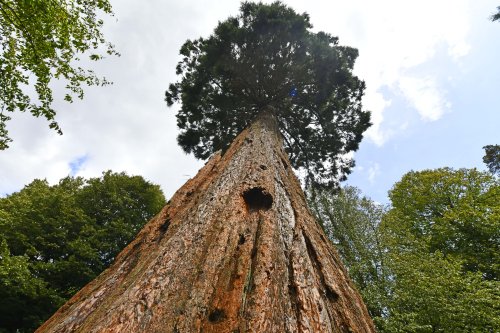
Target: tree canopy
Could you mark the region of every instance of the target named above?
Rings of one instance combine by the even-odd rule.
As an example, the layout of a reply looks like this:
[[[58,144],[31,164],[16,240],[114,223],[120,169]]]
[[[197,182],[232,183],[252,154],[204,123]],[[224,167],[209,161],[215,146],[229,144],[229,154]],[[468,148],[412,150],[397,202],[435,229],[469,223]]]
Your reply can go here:
[[[379,332],[413,332],[417,333],[446,332],[496,332],[500,330],[500,291],[499,277],[500,181],[490,173],[469,169],[442,169],[408,172],[389,192],[391,204],[388,210],[362,196],[357,188],[345,187],[338,190],[309,191],[309,205],[328,236],[336,246],[352,280],[360,291]]]
[[[305,170],[311,183],[331,185],[344,178],[354,163],[346,154],[357,149],[363,133],[369,126],[370,113],[362,110],[361,101],[365,87],[364,83],[351,73],[358,54],[357,49],[339,45],[338,38],[324,32],[313,33],[308,14],[299,14],[279,1],[269,4],[242,2],[239,15],[219,23],[210,37],[185,41],[180,51],[182,58],[176,69],[181,80],[170,85],[166,93],[166,101],[169,106],[176,102],[183,103],[177,114],[177,124],[181,131],[177,141],[185,151],[203,159],[218,150],[224,150],[238,133],[251,123],[257,114],[265,110],[271,110],[277,121],[294,168]]]
[[[100,78],[91,70],[84,69],[78,65],[79,57],[87,53],[91,60],[103,59],[103,51],[110,55],[117,55],[113,45],[106,42],[101,31],[103,25],[102,14],[112,14],[112,9],[108,0],[0,0],[0,150],[7,148],[11,139],[8,135],[6,123],[10,118],[9,113],[29,111],[33,116],[46,118],[51,128],[62,134],[61,129],[55,119],[56,111],[52,108],[53,96],[51,84],[54,80],[60,80],[66,84],[65,100],[71,103],[75,96],[81,99],[84,94],[82,85],[104,85],[110,83],[104,78]]]
[[[409,172],[390,191],[392,207],[382,220],[381,227],[382,241],[386,250],[386,264],[391,273],[390,290],[387,305],[389,312],[383,326],[385,332],[497,332],[500,328],[499,257],[500,221],[500,182],[490,174],[472,169],[443,169]]]
[[[50,186],[45,180],[35,180],[20,191],[0,199],[0,319],[0,332],[32,332],[51,315],[69,298],[109,266],[120,251],[131,241],[142,226],[164,206],[165,199],[159,187],[146,181],[141,177],[107,171],[99,178],[86,179],[69,177],[63,178],[58,184]]]

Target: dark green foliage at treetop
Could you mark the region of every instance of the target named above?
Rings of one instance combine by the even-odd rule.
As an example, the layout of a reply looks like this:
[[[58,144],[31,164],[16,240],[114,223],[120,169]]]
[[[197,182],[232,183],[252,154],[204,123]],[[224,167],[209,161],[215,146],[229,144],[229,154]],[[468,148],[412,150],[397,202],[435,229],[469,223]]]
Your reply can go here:
[[[166,101],[169,106],[179,101],[183,104],[177,115],[178,126],[181,130],[177,140],[183,149],[201,159],[205,159],[218,150],[227,148],[236,135],[252,122],[256,115],[265,110],[274,114],[284,138],[286,148],[294,168],[305,170],[311,183],[330,185],[345,177],[354,163],[344,154],[357,149],[363,133],[369,126],[370,113],[362,110],[361,101],[366,84],[351,73],[358,54],[357,49],[338,45],[338,38],[324,32],[312,33],[308,14],[300,14],[279,2],[268,4],[243,2],[238,15],[220,23],[210,37],[186,41],[180,51],[183,58],[177,66],[177,73],[180,77],[179,82],[171,84],[166,94]]]
[[[32,332],[61,306],[65,301],[109,266],[117,255],[134,237],[147,220],[158,213],[165,203],[165,199],[159,187],[146,181],[141,177],[107,171],[102,177],[87,179],[67,177],[51,187],[45,180],[35,180],[18,192],[0,199],[0,332]]]

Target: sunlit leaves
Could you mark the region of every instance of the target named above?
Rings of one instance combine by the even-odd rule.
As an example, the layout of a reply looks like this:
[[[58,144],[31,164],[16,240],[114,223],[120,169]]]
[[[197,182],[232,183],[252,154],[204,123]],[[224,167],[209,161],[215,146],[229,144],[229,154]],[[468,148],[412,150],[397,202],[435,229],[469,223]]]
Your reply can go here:
[[[412,332],[419,333],[446,332],[455,333],[500,331],[500,284],[499,279],[500,265],[500,181],[488,172],[480,172],[474,169],[443,169],[408,172],[390,191],[391,207],[387,212],[366,198],[362,198],[357,189],[346,187],[339,191],[309,191],[310,206],[324,228],[327,235],[337,247],[351,277],[361,293],[379,332]]]
[[[400,182],[396,183],[390,193],[392,208],[383,218],[381,226],[382,243],[386,249],[385,262],[391,274],[391,285],[387,305],[389,315],[382,323],[383,330],[389,332],[497,332],[500,328],[499,264],[500,260],[500,182],[493,175],[473,169],[442,169],[406,173]]]
[[[100,52],[89,54],[90,60],[98,60],[103,58],[102,52],[109,55],[117,55],[113,45],[106,42],[101,31],[104,22],[99,17],[103,14],[112,14],[111,6],[108,0],[92,0],[88,1],[72,0],[0,0],[0,150],[8,147],[8,143],[12,141],[8,134],[6,123],[10,118],[9,112],[27,111],[36,117],[44,117],[49,123],[49,127],[61,134],[62,130],[55,119],[56,111],[52,108],[53,94],[51,84],[55,80],[62,80],[65,84],[68,92],[64,98],[67,101],[72,101],[72,96],[83,98],[82,85],[104,85],[110,83],[104,78],[98,77],[93,71],[84,69],[78,66],[79,57],[86,55],[91,49]]]

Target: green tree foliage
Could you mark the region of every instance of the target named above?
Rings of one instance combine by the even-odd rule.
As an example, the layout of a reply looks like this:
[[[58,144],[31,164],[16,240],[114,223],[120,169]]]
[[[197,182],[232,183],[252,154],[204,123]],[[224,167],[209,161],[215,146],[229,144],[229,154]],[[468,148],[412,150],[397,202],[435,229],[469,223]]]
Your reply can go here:
[[[348,269],[350,277],[355,283],[363,297],[371,316],[376,323],[385,313],[385,302],[387,274],[384,262],[384,255],[378,228],[385,209],[384,207],[361,195],[360,190],[354,187],[346,186],[338,191],[329,189],[317,191],[313,189],[308,189],[308,197],[309,205],[328,237],[335,245],[345,265]]]
[[[101,48],[109,55],[118,55],[113,46],[106,42],[101,31],[102,25],[101,14],[113,14],[109,0],[0,0],[0,134],[0,150],[7,148],[10,141],[5,123],[10,119],[9,113],[17,111],[29,111],[33,116],[46,118],[49,122],[49,126],[62,135],[61,129],[55,119],[56,111],[52,108],[53,94],[50,85],[54,79],[65,81],[67,90],[65,100],[71,102],[74,96],[83,98],[82,84],[89,85],[104,85],[109,83],[106,79],[100,78],[92,71],[78,66],[79,57],[86,54],[93,60],[103,59]]]
[[[299,14],[278,1],[270,4],[243,2],[238,16],[220,22],[210,37],[185,41],[180,51],[183,58],[176,68],[181,81],[171,84],[166,94],[166,101],[169,106],[176,102],[183,102],[177,116],[177,123],[181,131],[178,137],[179,144],[187,152],[204,159],[217,150],[224,150],[239,132],[251,123],[255,116],[264,110],[271,110],[277,121],[293,166],[306,171],[312,184],[334,184],[348,173],[354,162],[344,154],[357,149],[363,133],[369,126],[370,113],[362,110],[361,100],[366,84],[351,73],[358,54],[357,49],[338,45],[338,38],[324,32],[313,33],[308,14]]]
[[[491,173],[495,174],[500,175],[500,145],[488,145],[483,147],[485,151],[485,156],[483,157],[483,161],[486,165],[490,171]]]
[[[99,246],[98,252],[100,260],[106,266],[112,263],[116,254],[120,251],[130,242],[145,223],[165,205],[165,199],[159,186],[147,182],[140,176],[130,177],[124,174],[114,174],[108,171],[100,178],[89,179],[76,197],[79,207],[84,211],[85,215],[95,222],[99,230],[95,235],[95,240]]]
[[[490,174],[472,169],[443,169],[407,173],[389,192],[393,207],[384,217],[381,224],[382,241],[386,250],[386,265],[390,271],[391,283],[387,305],[389,313],[382,326],[382,331],[393,332],[498,332],[500,328],[500,285],[498,281],[500,257],[500,181]]]
[[[165,200],[159,186],[153,185],[138,176],[131,177],[123,173],[114,173],[107,171],[99,178],[84,179],[80,178],[66,177],[56,185],[50,186],[45,180],[35,180],[20,191],[0,200],[0,287],[0,332],[31,332],[52,314],[70,297],[110,265],[117,253],[131,241],[142,225],[163,207]]]
[[[0,333],[16,332],[16,328],[21,332],[31,332],[35,327],[34,323],[40,323],[43,318],[40,314],[45,313],[47,308],[53,309],[55,304],[61,304],[64,300],[49,289],[46,282],[34,276],[29,269],[29,260],[27,256],[12,256],[4,238],[0,235]]]
[[[379,332],[413,332],[417,333],[446,332],[500,332],[500,285],[499,281],[500,255],[500,180],[488,172],[480,172],[474,169],[464,169],[456,170],[445,168],[434,170],[407,173],[390,191],[391,206],[390,211],[361,196],[359,190],[345,186],[340,191],[326,190],[308,190],[309,205],[328,236],[336,246],[350,276],[360,291]]]

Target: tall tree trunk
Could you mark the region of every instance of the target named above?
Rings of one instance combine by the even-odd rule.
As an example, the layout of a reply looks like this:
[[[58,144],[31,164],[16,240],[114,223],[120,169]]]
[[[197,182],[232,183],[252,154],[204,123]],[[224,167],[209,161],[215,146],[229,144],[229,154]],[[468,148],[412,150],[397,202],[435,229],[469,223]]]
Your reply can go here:
[[[360,296],[351,283],[337,253],[307,208],[303,192],[282,147],[282,140],[272,116],[264,114],[257,118],[253,125],[240,134],[225,153],[213,156],[197,175],[178,190],[164,209],[144,227],[135,240],[121,252],[113,265],[79,292],[53,315],[37,332],[274,332],[375,332],[374,327]]]

